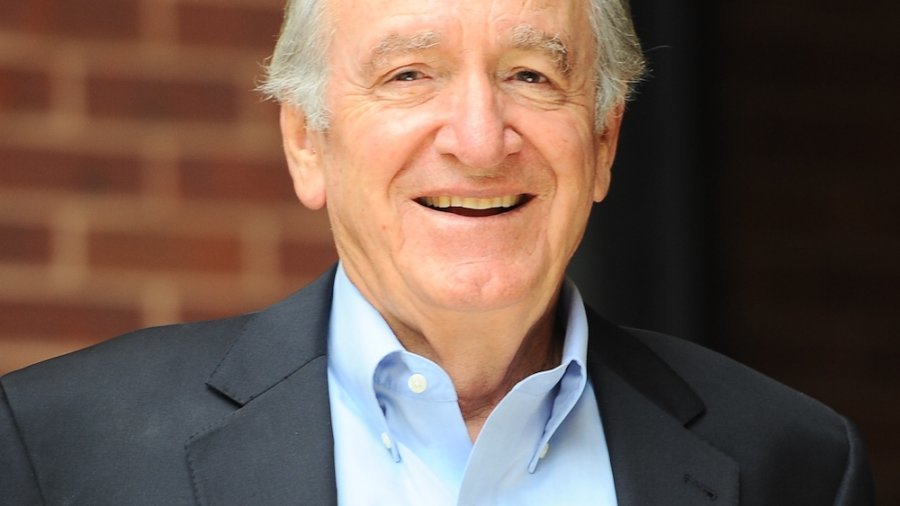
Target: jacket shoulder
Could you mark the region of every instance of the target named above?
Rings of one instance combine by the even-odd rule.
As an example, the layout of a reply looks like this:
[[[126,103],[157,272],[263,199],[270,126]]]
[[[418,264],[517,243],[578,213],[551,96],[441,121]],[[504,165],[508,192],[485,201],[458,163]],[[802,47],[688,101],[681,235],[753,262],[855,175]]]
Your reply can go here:
[[[143,329],[119,336],[81,350],[42,362],[8,374],[0,379],[0,386],[24,436],[40,440],[47,434],[68,434],[74,431],[117,434],[127,426],[131,430],[142,427],[150,434],[160,435],[188,429],[192,424],[181,413],[192,413],[195,422],[223,412],[232,404],[209,393],[205,383],[251,314],[239,317],[213,321],[172,325]]]
[[[205,383],[248,316],[224,320],[149,328],[129,333],[90,347],[16,371],[0,378],[0,454],[0,474],[19,477],[6,483],[0,475],[0,495],[22,498],[21,504],[32,503],[37,489],[46,503],[66,503],[72,496],[89,503],[104,493],[109,503],[136,504],[134,494],[142,495],[147,503],[187,504],[192,500],[189,475],[183,455],[183,444],[190,435],[233,410],[231,401],[209,393]],[[152,483],[166,483],[165,487],[154,487]]]
[[[99,383],[112,382],[120,384],[123,379],[132,376],[147,376],[151,373],[171,372],[187,364],[192,364],[190,368],[198,371],[202,369],[208,375],[239,333],[252,313],[236,317],[202,322],[184,323],[141,329],[118,336],[80,350],[47,360],[10,373],[1,378],[7,392],[21,388],[34,389],[64,389],[70,396],[74,387],[79,385],[89,390],[95,388]]]
[[[871,504],[872,487],[871,476],[861,436],[852,422],[821,402],[719,353],[689,341],[645,330],[626,329],[665,361],[680,377],[684,379],[703,401],[706,411],[688,426],[693,432],[740,462],[742,479],[742,496],[751,504],[779,504],[781,499],[792,497],[796,504],[817,504],[820,499],[817,495],[829,487],[822,480],[827,477],[837,496],[849,498],[849,502],[835,504]],[[792,491],[775,497],[764,495],[769,491]]]
[[[725,355],[690,341],[651,331],[635,329],[626,330],[657,354],[694,388],[706,404],[707,414],[716,414],[716,407],[720,405],[732,407],[745,406],[738,414],[751,419],[761,418],[801,416],[836,421],[843,418],[835,411],[811,397],[785,385]]]

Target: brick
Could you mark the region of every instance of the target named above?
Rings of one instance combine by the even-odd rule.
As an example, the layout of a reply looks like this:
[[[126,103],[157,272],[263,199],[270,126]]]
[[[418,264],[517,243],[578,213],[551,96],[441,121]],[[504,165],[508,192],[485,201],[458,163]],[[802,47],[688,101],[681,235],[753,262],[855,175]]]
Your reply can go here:
[[[141,270],[156,270],[186,272],[238,272],[241,267],[240,242],[234,239],[213,237],[176,236],[150,232],[93,232],[89,238],[89,255],[90,263],[95,266]]]
[[[181,3],[178,7],[178,41],[190,44],[230,46],[242,48],[249,47],[270,50],[274,47],[275,40],[279,32],[283,14],[282,9],[233,5],[229,6],[200,3]]]
[[[138,4],[137,0],[55,0],[58,5],[56,29],[67,35],[88,38],[119,39],[136,37],[139,31]]]
[[[322,273],[337,261],[337,253],[332,245],[288,241],[283,244],[281,250],[281,260],[284,273],[292,276],[313,277]]]
[[[0,5],[0,25],[9,28],[16,28],[32,32],[57,36],[98,40],[118,40],[135,37],[139,30],[138,7],[138,0],[4,0]]]
[[[30,3],[25,1],[3,0],[5,1],[0,1],[0,27],[8,28],[21,26],[26,15],[26,11]]]
[[[139,312],[133,309],[108,307],[83,303],[46,301],[38,302],[16,301],[0,301],[0,327],[5,335],[21,335],[34,337],[63,338],[71,340],[95,340],[120,334],[138,327],[141,321]]]
[[[49,229],[14,225],[0,224],[0,261],[9,262],[44,263],[49,261],[51,251],[51,237]]]
[[[11,188],[45,189],[66,190],[91,193],[137,193],[141,187],[140,162],[134,157],[75,153],[56,150],[44,150],[0,145],[0,187]]]
[[[237,115],[238,103],[237,91],[233,86],[217,83],[160,80],[105,76],[93,76],[88,79],[88,109],[92,115],[103,117],[126,117],[143,120],[227,121],[235,119]]]
[[[292,202],[296,199],[285,162],[270,163],[248,160],[218,159],[216,160],[182,160],[179,165],[180,187],[184,197],[191,199],[195,198],[255,202]]]
[[[51,100],[50,93],[50,81],[49,76],[41,72],[4,68],[0,68],[0,111],[20,111],[43,110],[48,108]]]

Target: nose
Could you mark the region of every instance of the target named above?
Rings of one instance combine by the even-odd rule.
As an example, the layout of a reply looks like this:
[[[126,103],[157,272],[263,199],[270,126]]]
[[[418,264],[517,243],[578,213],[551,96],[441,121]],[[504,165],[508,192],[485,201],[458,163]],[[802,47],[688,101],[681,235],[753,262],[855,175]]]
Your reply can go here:
[[[495,87],[487,77],[473,76],[457,87],[448,99],[449,113],[447,119],[438,131],[435,140],[435,146],[440,154],[454,156],[460,163],[471,168],[486,169],[497,167],[509,156],[519,151],[523,145],[520,134],[508,124],[501,97]]]

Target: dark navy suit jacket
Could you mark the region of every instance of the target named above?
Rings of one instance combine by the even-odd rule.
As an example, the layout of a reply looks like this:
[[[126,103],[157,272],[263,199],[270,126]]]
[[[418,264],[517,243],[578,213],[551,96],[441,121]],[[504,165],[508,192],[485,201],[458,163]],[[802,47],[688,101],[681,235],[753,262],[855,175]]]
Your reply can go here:
[[[263,311],[231,319],[142,330],[5,376],[0,382],[0,502],[4,505],[60,504],[107,505],[247,505],[336,504],[336,492],[326,370],[326,339],[334,271],[286,300]],[[614,326],[589,310],[589,372],[602,414],[620,506],[734,505],[759,506],[873,505],[871,478],[859,435],[852,424],[832,410],[729,359],[691,343],[664,335]]]

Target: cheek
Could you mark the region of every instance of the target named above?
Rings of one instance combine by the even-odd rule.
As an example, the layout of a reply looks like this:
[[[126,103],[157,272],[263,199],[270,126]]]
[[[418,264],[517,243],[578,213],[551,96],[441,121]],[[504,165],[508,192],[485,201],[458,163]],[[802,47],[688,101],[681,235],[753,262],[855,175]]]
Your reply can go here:
[[[549,161],[555,183],[555,192],[549,233],[556,236],[556,244],[563,245],[566,251],[579,241],[594,202],[595,185],[597,181],[595,144],[592,128],[581,121],[569,119],[551,131],[548,127],[547,131],[568,133],[547,138],[542,154]]]
[[[370,140],[361,136],[356,141],[338,151],[342,155],[331,159],[327,170],[328,204],[332,217],[332,226],[336,235],[340,234],[344,241],[350,241],[360,246],[367,244],[382,242],[392,230],[391,224],[393,208],[390,201],[391,183],[395,173],[389,159],[392,153],[388,152],[389,143],[367,142]],[[360,149],[364,146],[371,148],[366,150]]]
[[[358,172],[354,177],[357,183],[367,185],[366,189],[369,193],[387,189],[393,179],[412,163],[422,150],[434,129],[434,115],[421,111],[381,111],[372,108],[365,114],[355,115],[352,122],[340,134],[342,141],[343,164]]]
[[[574,206],[585,200],[592,201],[597,172],[594,139],[590,129],[570,119],[555,125],[547,125],[533,137],[536,147],[546,164],[550,167],[556,186],[557,198]]]

